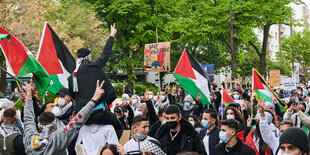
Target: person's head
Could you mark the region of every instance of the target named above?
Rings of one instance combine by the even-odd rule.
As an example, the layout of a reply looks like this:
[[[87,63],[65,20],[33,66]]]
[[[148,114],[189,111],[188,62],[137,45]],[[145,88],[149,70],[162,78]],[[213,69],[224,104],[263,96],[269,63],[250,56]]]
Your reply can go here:
[[[235,139],[238,131],[239,125],[239,124],[236,120],[232,119],[226,119],[228,120],[223,120],[221,123],[221,130],[219,134],[219,136],[220,140],[224,142],[225,143],[229,142],[231,139]]]
[[[17,121],[16,111],[13,109],[6,109],[3,113],[2,119],[4,124],[9,125],[15,125]]]
[[[69,90],[66,88],[62,88],[58,91],[57,95],[58,99],[58,106],[63,107],[67,105],[71,99],[70,95],[69,94]]]
[[[178,123],[181,121],[182,117],[180,111],[180,110],[176,105],[172,105],[168,107],[165,112],[165,116],[167,123],[166,123],[168,127],[168,128],[173,129],[177,128],[180,124]]]
[[[264,109],[272,111],[274,114],[275,112],[275,105],[273,103],[269,102],[265,102],[265,105]]]
[[[159,120],[160,120],[163,125],[166,121],[165,114],[165,108],[160,108],[158,111]]]
[[[167,94],[164,89],[160,92],[160,99],[163,103],[164,102],[167,100]]]
[[[133,117],[133,121],[132,124],[133,130],[137,139],[142,140],[146,138],[149,131],[149,122],[147,117],[140,115]]]
[[[200,121],[196,115],[190,115],[188,119],[188,121],[192,124],[194,128],[201,127],[202,127],[202,125]]]
[[[177,95],[180,96],[184,97],[185,96],[185,92],[183,87],[179,86],[181,87],[178,87],[177,91]]]
[[[284,121],[280,122],[278,126],[280,135],[287,129],[293,126],[294,126],[293,122],[288,120],[282,120]]]
[[[153,91],[149,91],[149,99],[153,100],[154,96],[154,92]]]
[[[40,130],[43,130],[42,126],[47,126],[51,125],[49,132],[51,133],[55,131],[56,127],[56,123],[55,122],[56,116],[51,112],[43,112],[39,117],[39,124],[38,126]]]
[[[123,104],[128,103],[129,103],[129,95],[127,94],[123,94],[122,97]]]
[[[225,120],[228,119],[234,119],[240,122],[244,122],[243,118],[241,116],[236,109],[237,108],[231,107],[227,107],[225,110],[223,119]]]
[[[42,106],[41,110],[44,112],[51,112],[56,116],[58,116],[60,112],[59,106],[58,108],[53,102],[47,102],[46,104]]]
[[[300,111],[301,110],[304,114],[305,112],[307,108],[306,109],[307,106],[305,102],[301,101],[302,102],[299,102],[298,106]]]
[[[141,102],[145,102],[147,100],[144,95],[145,94],[140,94],[140,98]]]
[[[297,127],[290,127],[283,132],[280,137],[280,148],[282,152],[282,154],[303,155],[307,155],[309,151],[309,149],[307,135],[303,130]]]
[[[109,144],[105,145],[102,149],[101,148],[100,155],[118,155],[117,148],[118,147],[114,144]]]
[[[130,99],[131,105],[135,107],[139,105],[140,101],[140,98],[136,95],[132,95]]]
[[[12,101],[5,101],[2,105],[2,110],[8,109],[8,108],[14,104],[14,102]]]
[[[192,105],[194,101],[192,97],[190,96],[192,95],[186,95],[184,99],[184,105],[185,109],[190,109],[190,108]]]
[[[215,124],[217,120],[217,112],[215,110],[211,109],[206,109],[208,110],[205,110],[202,116],[202,118],[201,123],[203,127],[207,128],[215,126]]]
[[[231,96],[233,95],[231,89],[227,89],[226,91],[230,97]]]
[[[233,98],[236,100],[240,100],[241,98],[241,94],[242,94],[239,89],[235,89],[237,90],[234,90],[233,94]]]
[[[148,109],[146,103],[143,103],[139,105],[135,112],[135,115],[141,115],[146,116],[148,111]]]
[[[123,108],[122,110],[121,106],[118,106],[114,108],[114,113],[117,117],[118,118],[120,119],[121,118],[124,116],[123,113]]]
[[[87,48],[80,48],[79,50],[78,48],[77,55],[78,59],[80,59],[81,63],[84,63],[91,62],[91,51]]]

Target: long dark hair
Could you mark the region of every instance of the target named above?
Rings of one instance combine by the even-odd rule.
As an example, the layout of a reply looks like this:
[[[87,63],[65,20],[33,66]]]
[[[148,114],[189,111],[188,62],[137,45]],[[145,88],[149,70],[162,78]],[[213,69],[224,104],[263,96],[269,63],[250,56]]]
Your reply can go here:
[[[118,155],[117,148],[118,147],[114,144],[108,144],[106,145],[101,149],[100,154],[101,155],[103,151],[107,149],[112,150],[110,151],[114,154],[112,155]]]
[[[180,97],[177,93],[177,98],[179,102],[184,101],[182,100],[185,98],[186,94],[184,93],[186,93],[183,87],[181,86],[177,88],[177,90],[180,89],[182,90],[182,94]],[[181,98],[181,101],[180,100]]]
[[[267,147],[268,147],[268,144],[265,143],[261,135],[259,126],[259,122],[256,123],[256,128],[254,132],[252,134],[253,138],[255,135],[255,138],[259,140],[259,153],[260,155],[264,155]],[[277,124],[277,120],[274,114],[269,110],[263,110],[266,112],[270,113],[273,117],[273,123],[276,127],[278,123]],[[272,151],[271,149],[271,154],[273,154]]]
[[[227,107],[225,110],[223,119],[226,120],[227,118],[227,112],[228,110],[232,110],[234,112],[235,120],[236,120],[240,123],[245,123],[244,119],[243,119],[236,109],[237,108],[231,107]]]

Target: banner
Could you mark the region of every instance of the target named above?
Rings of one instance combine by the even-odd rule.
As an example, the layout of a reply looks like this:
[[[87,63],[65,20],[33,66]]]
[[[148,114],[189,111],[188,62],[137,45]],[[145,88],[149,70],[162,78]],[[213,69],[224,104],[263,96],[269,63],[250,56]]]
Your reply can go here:
[[[282,81],[283,89],[283,93],[285,98],[290,97],[293,93],[294,89],[298,88],[297,87],[295,78],[283,78]]]
[[[209,79],[211,84],[213,84],[214,78],[214,64],[201,64],[206,71],[207,71]]]
[[[145,72],[156,71],[170,71],[170,47],[171,43],[169,42],[163,42],[159,43],[145,44],[144,61],[144,70]]]
[[[269,81],[269,85],[272,87],[279,86],[281,85],[280,81],[281,83],[280,76],[280,70],[270,70],[269,73],[269,78],[270,76]]]

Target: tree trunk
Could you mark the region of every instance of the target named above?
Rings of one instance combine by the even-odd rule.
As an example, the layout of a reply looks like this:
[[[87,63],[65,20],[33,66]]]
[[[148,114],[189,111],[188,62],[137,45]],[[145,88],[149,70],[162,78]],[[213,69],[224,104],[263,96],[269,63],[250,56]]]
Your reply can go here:
[[[263,77],[266,78],[266,58],[267,50],[268,42],[270,27],[271,26],[269,23],[265,25],[263,29],[263,38],[262,51],[260,56],[259,54],[260,60],[260,72]]]

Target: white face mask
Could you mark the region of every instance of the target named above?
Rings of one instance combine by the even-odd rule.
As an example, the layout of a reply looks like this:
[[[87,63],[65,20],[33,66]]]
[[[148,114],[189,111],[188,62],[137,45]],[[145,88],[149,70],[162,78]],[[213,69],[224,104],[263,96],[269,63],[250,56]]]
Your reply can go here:
[[[134,114],[134,116],[142,115],[142,112],[140,111],[135,111]]]
[[[64,106],[66,102],[64,98],[59,97],[58,100],[58,104],[60,107]]]
[[[153,95],[149,95],[149,99],[153,100],[151,99],[153,99]]]
[[[256,95],[256,93],[254,93],[251,95],[255,97]]]
[[[167,98],[164,96],[160,96],[160,100],[163,101]]]
[[[58,115],[59,117],[60,112],[60,108],[55,106],[52,110],[51,112],[57,117]]]
[[[234,95],[234,99],[237,100],[239,99],[239,95]]]
[[[235,118],[234,115],[227,115],[227,117],[226,115],[227,119],[234,119]]]
[[[193,125],[191,126],[195,126],[195,123],[191,121],[189,122]]]
[[[138,99],[134,99],[130,102],[134,105],[136,105],[138,101],[136,100]]]

